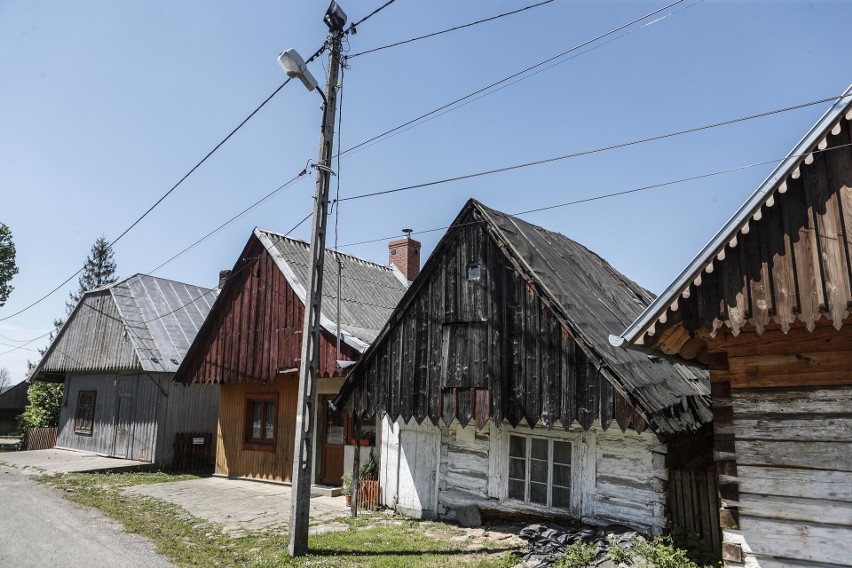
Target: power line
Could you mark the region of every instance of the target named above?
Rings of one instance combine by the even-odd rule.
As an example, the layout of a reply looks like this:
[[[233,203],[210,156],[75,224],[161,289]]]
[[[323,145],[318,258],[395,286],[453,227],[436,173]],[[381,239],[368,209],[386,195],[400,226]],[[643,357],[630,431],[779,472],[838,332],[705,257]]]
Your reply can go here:
[[[685,1],[686,0],[675,0],[675,1],[635,19],[553,56],[539,62],[454,100],[428,112],[359,143],[341,152],[340,155],[345,155],[377,140],[442,111],[509,81],[547,64],[563,57],[568,54],[583,48],[599,40],[609,36]],[[704,0],[700,0],[692,5],[697,4]]]
[[[176,183],[116,238],[110,243],[108,249],[112,249],[114,245],[135,227],[205,162],[226,142],[252,118],[276,95],[290,82],[292,78],[288,78],[267,97],[222,140],[217,144]],[[0,322],[13,318],[29,310],[51,296],[82,272],[85,268],[85,265],[53,289],[25,307],[7,316],[0,318]],[[308,64],[321,55],[326,48],[325,43],[304,62]]]
[[[776,164],[789,157],[802,157],[812,154],[819,154],[839,149],[852,147],[852,143],[847,143],[819,150],[797,154],[791,154],[782,158],[771,159],[682,178],[638,187],[620,191],[602,194],[561,203],[535,208],[514,213],[510,215],[519,216],[575,205],[587,203],[609,198],[622,196],[699,180],[726,174],[738,172],[765,165]],[[344,244],[338,248],[343,248],[386,241],[392,239],[403,237],[405,235],[392,235],[390,236],[365,240]],[[420,231],[412,231],[412,235],[421,235],[446,230],[454,226],[463,226],[475,224],[480,222],[471,222],[457,225],[444,226]]]
[[[367,15],[358,21],[354,23],[352,23],[345,33],[348,34],[352,33],[353,34],[357,33],[357,27],[395,2],[395,0],[389,0],[384,4],[377,8]]]
[[[205,235],[167,260],[162,263],[147,274],[152,274],[175,260],[204,241],[220,231],[250,211],[254,209],[288,187],[307,173],[306,168],[304,170],[286,182],[264,196]]]
[[[385,45],[360,52],[347,56],[348,59],[407,44],[417,41],[430,38],[447,33],[463,29],[502,18],[508,16],[516,14],[538,7],[554,2],[554,0],[545,0],[535,4],[529,5],[519,9],[503,13],[487,18],[478,20],[427,34]]]
[[[804,108],[849,97],[852,95],[841,95],[817,100],[764,112],[713,123],[705,125],[634,140],[595,148],[528,162],[482,171],[401,187],[352,196],[340,200],[347,201],[383,195],[434,186],[452,182],[476,178],[494,174],[507,172],[573,158],[591,155],[611,150],[624,148],[644,143],[656,141],[724,126]]]

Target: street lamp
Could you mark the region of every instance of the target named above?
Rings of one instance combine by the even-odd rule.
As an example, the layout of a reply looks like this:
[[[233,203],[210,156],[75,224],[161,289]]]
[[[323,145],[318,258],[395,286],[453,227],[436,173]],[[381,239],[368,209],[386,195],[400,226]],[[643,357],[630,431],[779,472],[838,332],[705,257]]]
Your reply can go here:
[[[319,158],[315,166],[317,174],[310,253],[311,260],[306,293],[301,355],[299,367],[299,382],[292,475],[292,491],[288,549],[291,556],[306,555],[310,505],[310,490],[313,479],[313,458],[317,397],[318,354],[329,187],[333,146],[335,116],[342,41],[347,16],[333,0],[326,13],[324,20],[329,29],[327,44],[330,51],[325,95],[317,88],[318,83],[308,70],[304,61],[294,49],[288,49],[279,55],[278,62],[289,78],[298,77],[309,91],[316,90],[324,99]]]

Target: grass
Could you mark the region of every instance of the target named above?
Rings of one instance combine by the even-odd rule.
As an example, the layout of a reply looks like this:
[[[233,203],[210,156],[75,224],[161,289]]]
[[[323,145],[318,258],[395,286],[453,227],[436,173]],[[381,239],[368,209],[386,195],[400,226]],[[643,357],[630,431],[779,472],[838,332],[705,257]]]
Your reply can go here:
[[[477,539],[455,527],[438,522],[405,520],[380,513],[360,516],[356,519],[342,518],[336,520],[347,525],[345,530],[314,535],[309,537],[309,555],[294,560],[287,555],[287,536],[280,531],[251,532],[238,537],[224,533],[219,526],[192,516],[179,507],[157,499],[125,494],[122,489],[134,485],[178,481],[197,477],[157,472],[153,473],[61,474],[39,477],[40,481],[65,492],[65,496],[72,501],[97,508],[122,523],[127,531],[143,535],[152,541],[157,551],[179,566],[260,567],[291,566],[302,567],[418,567],[455,565],[482,568],[512,566],[510,551],[501,543],[484,538]]]

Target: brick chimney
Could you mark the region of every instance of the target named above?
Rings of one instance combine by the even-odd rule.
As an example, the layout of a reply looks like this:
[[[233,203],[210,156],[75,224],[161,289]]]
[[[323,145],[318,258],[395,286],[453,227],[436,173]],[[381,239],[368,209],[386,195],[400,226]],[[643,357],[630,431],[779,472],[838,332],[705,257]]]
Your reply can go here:
[[[219,278],[218,289],[222,289],[227,281],[230,277],[233,271],[230,270],[221,270],[219,273]]]
[[[413,281],[419,274],[421,265],[420,256],[421,243],[415,240],[410,237],[411,229],[404,229],[403,232],[408,233],[406,237],[388,242],[389,256],[389,264],[396,266],[409,282]]]

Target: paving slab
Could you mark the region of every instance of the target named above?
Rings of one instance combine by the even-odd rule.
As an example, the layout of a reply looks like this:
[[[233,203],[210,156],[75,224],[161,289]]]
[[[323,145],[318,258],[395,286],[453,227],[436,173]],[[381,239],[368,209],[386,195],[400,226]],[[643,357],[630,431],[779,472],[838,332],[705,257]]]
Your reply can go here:
[[[147,462],[101,456],[93,453],[55,448],[51,449],[9,452],[0,453],[0,463],[15,468],[25,475],[42,475],[40,474],[104,471],[123,471],[150,468],[151,464]]]
[[[224,531],[235,536],[250,531],[286,529],[289,521],[291,502],[291,486],[277,483],[211,477],[192,480],[135,486],[125,489],[128,494],[152,497],[175,504],[197,517],[222,526]],[[333,520],[347,515],[349,511],[343,496],[334,497],[322,495],[317,492],[311,497],[311,533],[328,532]],[[336,530],[345,530],[347,525],[335,526]]]

